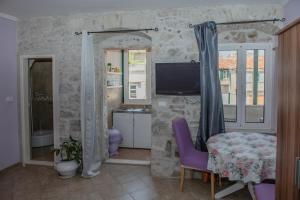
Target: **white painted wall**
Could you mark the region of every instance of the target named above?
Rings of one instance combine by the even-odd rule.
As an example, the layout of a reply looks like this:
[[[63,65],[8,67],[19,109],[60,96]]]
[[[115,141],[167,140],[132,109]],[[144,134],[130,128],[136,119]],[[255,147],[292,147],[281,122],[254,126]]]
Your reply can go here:
[[[300,0],[290,0],[284,7],[284,16],[286,19],[285,25],[286,24],[290,23],[294,20],[300,17]]]
[[[20,161],[20,152],[19,133],[18,124],[19,126],[18,114],[17,93],[18,95],[17,82],[17,56],[16,25],[17,27],[16,21],[6,17],[0,16],[0,170],[8,167]]]

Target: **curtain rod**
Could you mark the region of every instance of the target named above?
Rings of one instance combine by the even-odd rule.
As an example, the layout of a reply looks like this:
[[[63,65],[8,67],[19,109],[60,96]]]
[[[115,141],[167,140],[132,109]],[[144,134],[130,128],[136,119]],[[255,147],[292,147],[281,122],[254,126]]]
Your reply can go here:
[[[278,21],[283,22],[287,19],[283,18],[280,18],[282,19],[276,18],[272,19],[258,20],[242,21],[237,21],[229,22],[215,23],[218,25],[227,25],[240,24],[255,23],[269,22],[273,22],[274,23]],[[192,28],[196,25],[190,24],[189,23],[189,28]]]
[[[115,30],[99,31],[91,31],[87,32],[88,34],[95,33],[126,33],[131,32],[146,31],[153,31],[157,32],[158,30],[157,26],[156,28],[140,29],[129,29],[119,30]],[[75,32],[75,35],[80,35],[83,33],[81,32]]]

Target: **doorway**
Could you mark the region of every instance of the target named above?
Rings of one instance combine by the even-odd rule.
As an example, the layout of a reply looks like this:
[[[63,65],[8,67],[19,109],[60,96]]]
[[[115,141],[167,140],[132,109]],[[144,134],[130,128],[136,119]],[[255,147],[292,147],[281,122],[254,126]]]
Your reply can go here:
[[[120,163],[133,164],[141,163],[150,164],[151,146],[151,113],[141,111],[150,106],[140,100],[146,99],[146,92],[147,70],[147,50],[112,49],[106,49],[104,53],[105,56],[106,78],[107,110],[107,123],[110,145],[114,145],[116,130],[122,137],[122,141],[120,142],[118,152],[109,152],[111,158],[107,161],[116,161]],[[112,138],[111,134],[114,134],[114,138]],[[108,151],[112,151],[110,147]],[[138,102],[137,104],[134,100]]]
[[[30,108],[29,112],[30,128],[30,137],[31,159],[39,161],[53,161],[53,146],[54,142],[53,129],[53,92],[52,85],[53,87],[52,66],[52,58],[42,58],[34,59],[30,58],[32,59],[28,59],[29,65],[29,104]]]
[[[58,141],[57,133],[58,111],[57,98],[58,92],[57,81],[54,80],[57,78],[54,62],[54,56],[21,56],[20,71],[20,98],[21,112],[22,134],[23,165],[28,164],[32,164],[53,165],[54,159],[54,146],[57,147]]]

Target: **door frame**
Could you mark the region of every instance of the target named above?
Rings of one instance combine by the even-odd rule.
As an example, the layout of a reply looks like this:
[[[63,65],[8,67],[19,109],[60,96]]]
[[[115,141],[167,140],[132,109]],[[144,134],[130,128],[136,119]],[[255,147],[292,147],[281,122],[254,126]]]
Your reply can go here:
[[[55,64],[55,55],[20,55],[19,82],[19,95],[20,117],[22,148],[22,163],[24,167],[27,164],[31,164],[53,166],[55,162],[48,161],[41,161],[31,160],[30,133],[30,124],[29,100],[28,96],[29,92],[29,77],[28,70],[29,68],[28,63],[28,59],[48,58],[52,59],[52,75],[53,97],[52,95],[53,101],[53,128],[54,146],[56,149],[59,145],[59,74]],[[55,161],[55,157],[53,153],[54,161]]]

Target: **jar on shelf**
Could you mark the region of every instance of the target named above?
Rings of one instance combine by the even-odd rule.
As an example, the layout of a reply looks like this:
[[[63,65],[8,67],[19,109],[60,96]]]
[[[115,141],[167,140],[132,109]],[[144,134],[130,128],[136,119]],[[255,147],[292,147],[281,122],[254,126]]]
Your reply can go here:
[[[112,64],[111,63],[107,63],[107,68],[108,72],[111,72],[112,70]]]

